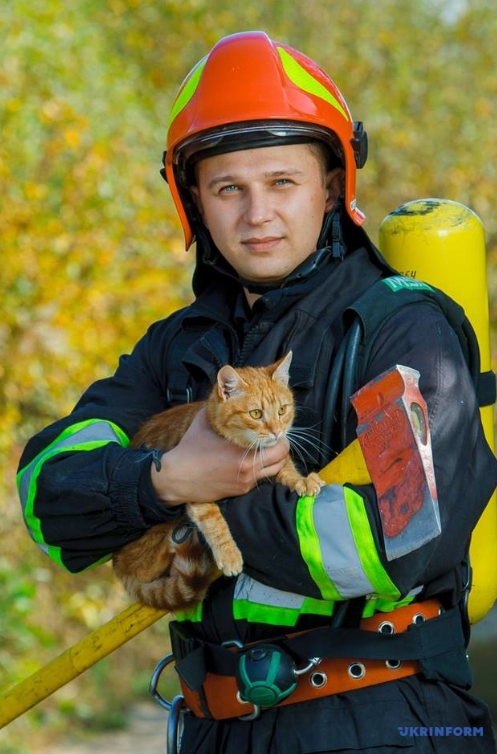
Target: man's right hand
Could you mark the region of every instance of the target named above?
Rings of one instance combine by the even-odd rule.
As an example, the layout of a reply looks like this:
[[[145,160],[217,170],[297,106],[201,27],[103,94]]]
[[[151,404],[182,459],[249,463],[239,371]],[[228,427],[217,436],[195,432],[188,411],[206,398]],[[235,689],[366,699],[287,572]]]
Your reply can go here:
[[[205,503],[238,496],[248,492],[262,479],[273,477],[282,469],[289,451],[288,441],[284,440],[269,448],[265,448],[260,452],[241,448],[221,437],[213,431],[208,422],[205,409],[201,409],[180,442],[176,447],[162,455],[160,472],[151,463],[151,477],[154,488],[160,500],[169,507],[185,503]]]

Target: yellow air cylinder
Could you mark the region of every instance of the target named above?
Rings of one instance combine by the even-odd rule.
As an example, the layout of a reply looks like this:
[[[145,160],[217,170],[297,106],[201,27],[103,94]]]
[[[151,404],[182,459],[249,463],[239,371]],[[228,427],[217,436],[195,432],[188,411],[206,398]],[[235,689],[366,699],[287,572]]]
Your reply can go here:
[[[490,342],[484,230],[480,218],[467,207],[454,201],[429,198],[402,204],[383,219],[379,233],[379,247],[387,262],[403,275],[432,284],[445,292],[463,307],[476,333],[480,348],[482,372],[490,370]],[[494,493],[473,534],[470,549],[470,558],[473,571],[473,584],[469,600],[469,612],[471,624],[482,619],[492,607],[497,597],[497,495]],[[485,436],[491,448],[495,451],[493,415],[493,406],[480,409]]]

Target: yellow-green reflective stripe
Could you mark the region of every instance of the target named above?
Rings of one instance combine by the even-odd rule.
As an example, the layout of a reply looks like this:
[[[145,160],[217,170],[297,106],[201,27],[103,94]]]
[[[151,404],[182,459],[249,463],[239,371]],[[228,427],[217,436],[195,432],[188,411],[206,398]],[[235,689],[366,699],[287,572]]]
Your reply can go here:
[[[413,594],[405,597],[404,599],[396,601],[386,600],[378,598],[367,599],[364,609],[362,614],[364,618],[369,617],[378,612],[382,612],[387,613],[411,603],[417,595]]]
[[[208,56],[205,56],[197,65],[193,70],[189,78],[186,82],[183,88],[178,95],[173,105],[168,122],[168,129],[177,116],[187,105],[190,100],[193,96],[198,86],[203,69],[205,66]]]
[[[347,513],[359,557],[364,571],[373,586],[375,591],[382,599],[395,600],[400,597],[400,592],[391,580],[384,568],[378,554],[362,497],[352,489],[344,486],[344,496]]]
[[[344,118],[348,121],[350,120],[349,116],[340,103],[326,88],[297,62],[287,51],[280,47],[276,47],[280,56],[284,70],[289,79],[297,86],[304,91],[320,98],[326,101],[338,110]]]
[[[326,572],[324,565],[319,539],[315,526],[313,513],[314,497],[309,496],[305,496],[298,499],[296,511],[296,520],[301,554],[308,567],[311,576],[319,589],[323,599],[336,601],[343,599]]]
[[[233,605],[233,616],[235,620],[245,620],[249,622],[264,624],[268,625],[287,626],[292,627],[296,625],[300,616],[304,614],[329,616],[333,615],[334,603],[312,598],[304,598],[302,604],[299,608],[288,608],[280,606],[263,605],[246,600],[234,600]]]
[[[180,622],[188,621],[198,623],[202,621],[203,617],[203,602],[201,602],[191,608],[187,609],[183,611],[177,611],[175,614],[175,619]]]
[[[89,451],[108,444],[113,441],[125,446],[129,445],[129,438],[120,428],[112,422],[104,420],[87,420],[67,427],[62,433],[24,468],[17,474],[17,485],[21,499],[25,519],[32,538],[50,557],[64,569],[68,570],[61,558],[61,547],[48,545],[45,541],[41,527],[41,521],[34,513],[34,506],[37,490],[37,481],[44,463],[59,454],[74,451]],[[90,427],[97,427],[100,432],[102,427],[107,428],[108,437],[98,440],[87,439],[83,442],[78,441],[78,436],[86,436]],[[102,563],[109,559],[109,554],[93,565]]]
[[[52,451],[55,448],[70,438],[87,430],[90,426],[97,425],[103,425],[109,427],[113,434],[108,436],[108,440],[117,440],[121,445],[125,446],[129,445],[130,440],[120,427],[112,422],[107,420],[97,419],[90,419],[69,426],[64,430],[42,451],[28,464],[17,473],[17,486],[20,491],[22,483],[25,476],[30,474],[33,467],[37,465],[41,459],[45,459]]]

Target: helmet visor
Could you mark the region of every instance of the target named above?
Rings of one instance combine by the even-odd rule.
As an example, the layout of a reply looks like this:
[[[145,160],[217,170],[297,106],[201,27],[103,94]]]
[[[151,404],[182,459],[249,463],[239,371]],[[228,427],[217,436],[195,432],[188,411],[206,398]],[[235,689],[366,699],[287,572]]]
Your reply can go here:
[[[344,166],[344,156],[339,139],[332,131],[312,124],[271,121],[263,122],[253,122],[230,124],[197,134],[191,136],[178,145],[173,154],[173,162],[177,179],[182,186],[192,185],[194,165],[204,158],[230,152],[265,147],[314,142],[318,141],[329,147],[330,155],[328,169]]]

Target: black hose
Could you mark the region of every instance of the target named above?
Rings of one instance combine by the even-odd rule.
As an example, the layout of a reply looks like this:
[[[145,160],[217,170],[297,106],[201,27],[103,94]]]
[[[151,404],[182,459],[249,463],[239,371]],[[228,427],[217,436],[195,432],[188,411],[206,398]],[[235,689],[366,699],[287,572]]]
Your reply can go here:
[[[347,434],[347,423],[348,417],[351,407],[350,401],[351,395],[356,391],[356,375],[357,359],[362,337],[362,323],[358,316],[353,322],[350,328],[349,333],[347,348],[345,356],[342,386],[342,391],[340,421],[340,435],[342,450],[346,447],[348,439]]]
[[[342,441],[346,433],[346,415],[348,414],[350,397],[355,388],[354,382],[356,370],[356,362],[362,334],[362,328],[360,320],[355,320],[343,338],[335,358],[327,386],[325,398],[325,411],[322,429],[323,447],[321,454],[321,466],[325,466],[329,459],[326,455],[326,448],[331,445],[339,392],[342,386],[342,393],[348,397],[342,397],[341,424],[341,431]]]
[[[347,332],[344,337],[336,354],[330,374],[326,390],[324,406],[324,415],[322,427],[322,445],[320,466],[324,467],[330,459],[327,456],[326,449],[331,446],[331,442],[338,394],[340,387],[346,350],[349,336],[349,332]]]

